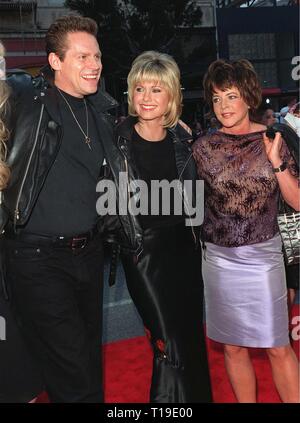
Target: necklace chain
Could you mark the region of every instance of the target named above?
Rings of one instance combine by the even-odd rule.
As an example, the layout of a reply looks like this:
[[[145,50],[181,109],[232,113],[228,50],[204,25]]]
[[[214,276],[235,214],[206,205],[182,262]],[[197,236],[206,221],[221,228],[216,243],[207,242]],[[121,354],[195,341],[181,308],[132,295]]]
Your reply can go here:
[[[91,150],[91,144],[90,146],[91,140],[89,136],[89,130],[88,111],[87,106],[85,98],[83,98],[84,106],[85,106],[86,118],[86,132],[84,132],[84,131],[78,120],[75,115],[73,110],[71,106],[66,98],[59,88],[57,86],[58,91],[66,103],[75,121],[83,135],[85,140],[85,142],[90,150]]]

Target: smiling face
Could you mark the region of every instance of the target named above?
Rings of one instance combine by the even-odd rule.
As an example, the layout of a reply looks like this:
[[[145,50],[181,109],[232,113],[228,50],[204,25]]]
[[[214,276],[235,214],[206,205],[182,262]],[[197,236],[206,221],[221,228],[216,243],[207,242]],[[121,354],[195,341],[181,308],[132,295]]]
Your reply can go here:
[[[55,85],[66,93],[76,97],[82,97],[96,92],[98,88],[98,82],[102,71],[101,54],[97,40],[94,36],[86,32],[76,32],[72,33],[69,33],[66,38],[67,48],[65,56],[62,60],[54,53],[50,53],[48,58],[50,66],[52,67],[55,72]]]
[[[233,86],[230,88],[223,91],[215,87],[212,98],[213,108],[215,114],[217,118],[221,123],[225,131],[227,130],[231,132],[238,132],[242,130],[249,125],[249,108],[237,88]]]
[[[159,82],[153,81],[142,81],[137,84],[134,89],[132,98],[133,106],[140,120],[151,121],[157,120],[161,125],[163,122],[164,116],[168,111],[170,99],[170,96],[167,89]]]
[[[273,109],[269,108],[270,109],[266,109],[262,117],[262,123],[267,126],[272,126],[275,122],[276,124],[276,118]]]

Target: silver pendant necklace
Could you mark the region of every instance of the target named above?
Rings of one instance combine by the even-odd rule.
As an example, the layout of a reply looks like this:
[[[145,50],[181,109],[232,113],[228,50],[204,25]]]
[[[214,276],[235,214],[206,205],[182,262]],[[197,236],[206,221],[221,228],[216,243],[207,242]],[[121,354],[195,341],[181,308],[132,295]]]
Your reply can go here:
[[[75,115],[71,106],[68,101],[64,95],[58,87],[56,87],[58,91],[66,103],[75,121],[78,126],[84,137],[85,142],[90,150],[91,150],[91,140],[89,136],[89,128],[88,115],[88,111],[86,102],[85,98],[83,98],[84,106],[85,106],[86,118],[86,132],[84,132],[84,131],[78,120]]]

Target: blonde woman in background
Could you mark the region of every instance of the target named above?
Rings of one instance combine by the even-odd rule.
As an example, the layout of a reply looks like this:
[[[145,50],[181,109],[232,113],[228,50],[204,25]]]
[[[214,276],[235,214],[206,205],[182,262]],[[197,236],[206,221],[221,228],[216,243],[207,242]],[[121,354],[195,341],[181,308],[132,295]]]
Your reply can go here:
[[[0,240],[1,255],[0,256],[1,273],[0,286],[0,403],[8,403],[33,402],[38,393],[42,391],[42,386],[39,374],[35,368],[34,361],[28,352],[10,307],[8,290],[5,284],[2,262],[3,255],[2,240]],[[8,138],[9,132],[5,124],[4,119],[8,109],[9,89],[5,81],[5,67],[3,66],[0,71],[4,72],[0,78],[0,190],[5,189],[9,181],[10,173],[9,168],[5,162],[7,147],[6,142]],[[0,41],[0,58],[4,59],[4,48]],[[3,59],[2,63],[5,63]]]
[[[4,116],[8,98],[9,96],[9,90],[7,86],[4,81],[5,79],[5,69],[4,48],[2,43],[0,41],[0,188],[1,190],[6,187],[8,181],[9,175],[9,169],[4,160],[6,155],[6,142],[8,138],[8,131],[2,119],[3,115]]]

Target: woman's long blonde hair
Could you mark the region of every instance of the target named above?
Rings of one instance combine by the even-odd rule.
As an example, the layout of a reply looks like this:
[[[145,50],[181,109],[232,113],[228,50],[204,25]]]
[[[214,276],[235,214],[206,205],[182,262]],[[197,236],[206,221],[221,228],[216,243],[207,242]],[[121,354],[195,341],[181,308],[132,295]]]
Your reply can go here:
[[[8,100],[10,91],[8,86],[4,80],[0,80],[0,190],[4,189],[7,185],[10,175],[10,171],[5,161],[7,153],[7,147],[6,143],[9,136],[9,132],[4,122],[4,117],[7,111],[8,105]],[[4,57],[4,47],[0,41],[0,55]]]

